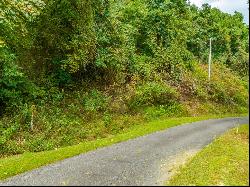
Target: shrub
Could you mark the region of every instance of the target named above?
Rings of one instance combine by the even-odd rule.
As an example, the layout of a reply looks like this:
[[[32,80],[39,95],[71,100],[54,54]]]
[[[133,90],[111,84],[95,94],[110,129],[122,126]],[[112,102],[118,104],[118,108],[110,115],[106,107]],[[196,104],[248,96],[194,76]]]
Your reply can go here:
[[[7,127],[5,127],[5,126],[0,120],[0,135],[1,133],[0,140],[0,146],[4,144],[15,134],[19,127],[17,124],[12,125]]]
[[[183,116],[187,115],[187,112],[183,105],[182,105],[178,103],[173,103],[173,104],[169,106],[167,105],[151,106],[146,108],[145,111],[145,115],[147,119],[153,119],[158,118],[162,116],[169,117],[173,117]]]
[[[44,135],[40,135],[42,136],[39,136],[34,139],[27,141],[26,145],[25,145],[31,153],[32,152],[37,152],[42,151],[49,150],[53,149],[54,146],[52,140],[48,140],[46,136]]]
[[[161,105],[169,105],[174,102],[178,100],[179,95],[176,90],[171,87],[170,86],[163,83],[149,82],[148,83],[141,85],[136,88],[135,94],[131,99],[129,102],[129,107],[131,108],[135,108],[144,106]]]
[[[17,109],[21,107],[25,102],[33,101],[36,99],[43,97],[44,93],[44,91],[34,84],[22,73],[21,69],[16,63],[16,58],[14,54],[13,54],[7,49],[0,46],[0,107],[0,115],[4,113],[7,108],[9,108],[11,112],[13,108],[14,109]]]
[[[155,72],[155,66],[152,62],[152,59],[146,56],[141,55],[135,55],[134,58],[134,64],[133,62],[130,66],[130,70],[134,75],[138,75],[143,78],[146,79],[150,78],[150,77],[154,70]]]
[[[185,72],[184,76],[182,76],[182,80],[179,84],[180,91],[183,98],[195,98],[199,100],[206,101],[210,101],[226,105],[239,105],[246,106],[247,102],[247,98],[248,92],[247,93],[248,86],[245,81],[240,78],[237,74],[233,72],[228,68],[223,65],[216,63],[212,63],[212,70],[211,81],[208,81],[207,65],[202,65],[196,64],[193,71],[189,71]]]
[[[87,111],[95,112],[100,111],[105,111],[107,109],[109,98],[107,97],[99,91],[95,89],[89,93],[87,92],[83,99],[84,110]]]
[[[23,93],[24,95],[26,86],[25,79],[24,75],[20,72],[20,70],[16,64],[14,62],[16,57],[12,54],[6,49],[0,47],[0,103],[2,110],[6,107],[11,106],[18,106],[22,100],[22,95]]]

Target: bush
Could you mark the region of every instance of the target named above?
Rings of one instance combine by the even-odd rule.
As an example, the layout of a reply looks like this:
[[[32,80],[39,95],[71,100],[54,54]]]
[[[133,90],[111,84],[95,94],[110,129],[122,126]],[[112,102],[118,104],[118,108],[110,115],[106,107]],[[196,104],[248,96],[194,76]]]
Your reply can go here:
[[[162,116],[169,117],[173,117],[183,116],[187,115],[187,112],[185,108],[181,104],[177,103],[173,103],[173,104],[169,106],[167,105],[163,105],[155,106],[151,107],[151,106],[146,108],[145,111],[145,115],[147,119],[154,119],[158,118]]]
[[[0,103],[2,110],[4,110],[3,108],[10,106],[18,106],[20,103],[22,99],[22,94],[24,94],[26,86],[25,81],[24,75],[20,72],[20,70],[17,65],[16,66],[14,62],[16,57],[7,50],[8,49],[0,48]]]
[[[83,99],[84,110],[87,111],[95,112],[100,111],[105,111],[107,109],[109,98],[107,97],[99,91],[95,89],[90,92],[91,93],[86,93],[86,94]]]
[[[0,146],[4,144],[15,134],[19,127],[17,124],[12,125],[5,128],[3,127],[5,126],[0,120],[0,134],[1,132],[0,141]]]
[[[201,101],[210,101],[226,105],[237,105],[246,106],[247,102],[248,94],[247,89],[248,91],[248,86],[245,81],[240,78],[237,74],[233,72],[228,68],[223,65],[216,63],[212,63],[212,73],[210,83],[208,80],[207,65],[196,64],[193,71],[189,71],[185,72],[184,76],[182,76],[182,80],[179,84],[180,91],[183,98],[193,98],[197,99]]]
[[[152,59],[146,56],[141,55],[135,55],[134,58],[133,62],[130,66],[130,70],[133,75],[138,75],[143,78],[146,79],[150,78],[151,74],[155,71],[155,66],[152,62]]]
[[[0,115],[4,113],[7,108],[11,110],[20,108],[25,102],[33,101],[44,95],[44,91],[42,90],[30,81],[28,79],[21,71],[21,69],[16,63],[16,58],[14,54],[10,53],[11,52],[7,49],[0,46],[0,107]]]
[[[32,152],[37,152],[42,151],[49,150],[53,149],[54,145],[52,140],[48,140],[46,136],[44,135],[37,137],[34,139],[27,141],[26,145],[25,145],[31,153]]]
[[[129,106],[130,108],[134,108],[146,106],[159,105],[170,105],[178,99],[179,95],[176,90],[171,87],[170,86],[163,83],[149,82],[148,83],[141,85],[136,88],[135,94],[131,99],[129,102]]]

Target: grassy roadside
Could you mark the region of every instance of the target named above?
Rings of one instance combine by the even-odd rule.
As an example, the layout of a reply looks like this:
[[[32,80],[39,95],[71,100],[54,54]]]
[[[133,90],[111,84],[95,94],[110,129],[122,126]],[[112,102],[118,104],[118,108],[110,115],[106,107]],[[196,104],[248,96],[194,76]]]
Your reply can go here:
[[[180,168],[176,175],[175,175],[165,184],[172,186],[205,186],[203,185],[210,186],[249,186],[249,125],[243,125],[229,131],[217,139],[192,158],[188,163]]]
[[[162,119],[156,120],[151,122],[142,124],[138,126],[134,126],[119,134],[111,136],[107,138],[99,139],[93,141],[89,141],[83,142],[77,145],[61,148],[56,150],[40,152],[36,153],[25,153],[20,155],[12,156],[0,159],[0,179],[4,179],[11,176],[45,165],[51,163],[86,152],[92,150],[109,145],[144,135],[157,131],[162,130],[179,125],[192,122],[214,118],[228,117],[233,115],[209,115],[211,116],[189,117],[174,118]],[[241,116],[246,116],[245,114]]]

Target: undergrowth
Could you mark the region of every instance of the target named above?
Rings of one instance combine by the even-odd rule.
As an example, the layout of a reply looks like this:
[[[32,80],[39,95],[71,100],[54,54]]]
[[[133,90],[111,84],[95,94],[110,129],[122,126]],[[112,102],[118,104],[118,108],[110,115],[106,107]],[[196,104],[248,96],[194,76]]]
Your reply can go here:
[[[133,126],[139,125],[143,122],[147,122],[162,117],[173,117],[198,116],[212,114],[240,114],[248,112],[248,84],[240,77],[222,65],[214,64],[211,82],[207,81],[207,65],[196,65],[192,70],[184,72],[179,81],[173,82],[171,78],[160,75],[152,81],[135,77],[128,83],[105,86],[88,85],[84,84],[76,89],[70,90],[64,90],[57,87],[51,87],[46,94],[44,87],[37,90],[39,97],[31,102],[25,102],[25,104],[19,104],[17,109],[2,115],[0,122],[0,153],[2,157],[15,154],[20,154],[26,152],[38,152],[76,144],[88,140],[93,140],[121,132]]]

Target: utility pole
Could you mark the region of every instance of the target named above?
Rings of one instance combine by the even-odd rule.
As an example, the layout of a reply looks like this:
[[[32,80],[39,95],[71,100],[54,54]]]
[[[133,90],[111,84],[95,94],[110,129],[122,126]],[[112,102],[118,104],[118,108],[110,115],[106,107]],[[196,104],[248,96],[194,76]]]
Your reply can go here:
[[[209,59],[209,63],[208,76],[209,82],[211,78],[211,66],[212,52],[212,38],[210,38],[210,46]]]

